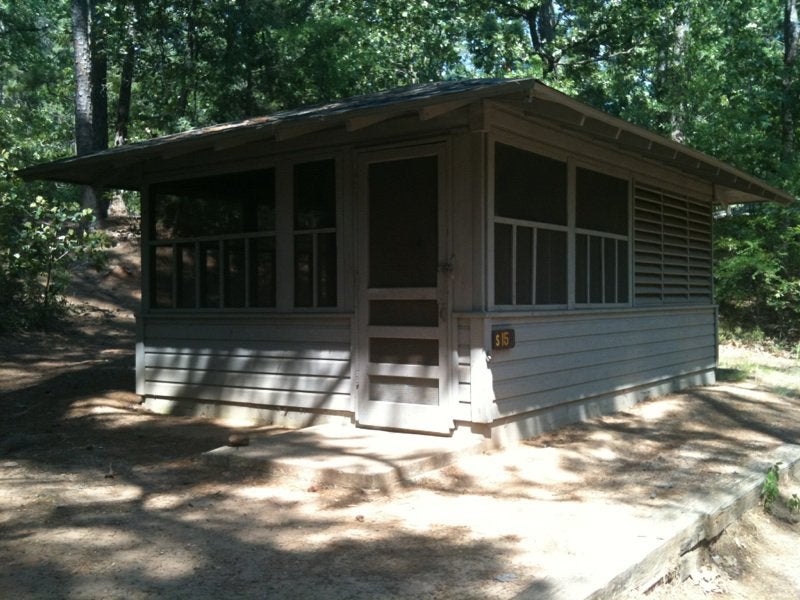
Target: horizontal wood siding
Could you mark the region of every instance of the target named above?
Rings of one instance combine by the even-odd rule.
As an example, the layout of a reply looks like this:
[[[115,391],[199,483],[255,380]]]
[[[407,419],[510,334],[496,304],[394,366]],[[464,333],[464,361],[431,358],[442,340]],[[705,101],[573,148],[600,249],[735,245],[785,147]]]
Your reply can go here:
[[[494,418],[501,418],[611,393],[617,393],[675,377],[707,370],[715,367],[716,353],[715,312],[713,307],[700,307],[692,309],[654,310],[592,315],[526,317],[506,320],[495,319],[495,326],[513,327],[516,335],[516,345],[512,350],[495,352],[490,367],[495,398]]]
[[[145,396],[252,404],[261,406],[352,411],[351,352],[351,318],[347,316],[291,316],[230,318],[195,314],[185,319],[178,317],[148,317],[144,325],[144,354],[137,368],[143,375]]]

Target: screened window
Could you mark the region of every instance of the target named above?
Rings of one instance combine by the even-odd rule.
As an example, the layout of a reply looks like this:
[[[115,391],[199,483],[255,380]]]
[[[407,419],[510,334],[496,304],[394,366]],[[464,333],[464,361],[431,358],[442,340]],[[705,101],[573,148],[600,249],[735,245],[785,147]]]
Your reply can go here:
[[[276,290],[275,271],[275,174],[273,169],[261,170],[159,184],[151,189],[150,220],[151,306],[155,308],[234,308],[275,306]]]
[[[495,150],[495,212],[496,216],[567,226],[567,163],[549,158],[511,146],[498,143]]]
[[[562,305],[567,303],[567,180],[567,163],[507,145],[498,143],[495,147],[495,210],[494,249],[495,305]]]
[[[275,177],[273,169],[238,173],[158,184],[153,189],[153,201],[151,211],[151,240],[168,240],[236,234],[261,231],[273,231],[275,226]]]
[[[604,304],[627,303],[629,294],[629,188],[628,181],[584,168],[577,168],[575,180],[575,217],[576,225],[575,248],[575,304]]]
[[[294,197],[294,303],[296,307],[336,307],[337,298],[336,194],[335,161],[331,159],[299,164],[293,167]]]
[[[153,308],[214,309],[260,308],[320,308],[337,306],[338,257],[336,224],[337,192],[335,159],[289,164],[279,172],[272,168],[157,184],[151,188],[149,214],[151,283],[150,304]],[[292,197],[278,201],[278,180],[291,185]],[[285,263],[289,276],[277,281],[278,261]],[[276,235],[277,222],[288,224],[285,237]],[[280,189],[290,189],[288,185],[281,184]]]
[[[494,205],[494,304],[498,306],[559,306],[602,304],[628,304],[630,292],[629,181],[582,167],[572,168],[572,178],[567,163],[497,142],[495,149]],[[574,196],[574,205],[567,200]]]

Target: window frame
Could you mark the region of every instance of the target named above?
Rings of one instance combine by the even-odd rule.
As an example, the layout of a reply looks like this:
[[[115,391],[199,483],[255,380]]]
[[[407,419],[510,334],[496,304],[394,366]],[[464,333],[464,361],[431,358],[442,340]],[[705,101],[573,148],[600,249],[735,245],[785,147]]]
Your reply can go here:
[[[244,168],[232,169],[215,169],[202,173],[187,170],[169,178],[148,180],[142,199],[143,242],[142,247],[144,292],[142,296],[142,308],[145,313],[156,315],[179,314],[204,314],[265,313],[290,314],[342,312],[345,296],[342,285],[344,254],[342,250],[344,161],[340,152],[305,152],[250,164]],[[179,181],[270,169],[274,169],[275,202],[274,230],[247,232],[165,240],[153,239],[150,220],[153,212],[156,186],[163,183],[174,183]],[[251,300],[252,280],[248,270],[249,260],[245,258],[245,306],[225,306],[224,242],[231,240],[243,240],[246,256],[252,252],[250,245],[261,239],[274,239],[273,253],[274,301],[271,306],[254,306]],[[320,232],[326,235],[334,234],[335,243],[335,304],[328,306],[318,306],[317,283],[313,283],[313,306],[295,307],[295,239],[298,235],[312,234],[315,249]],[[295,228],[294,217],[295,202],[293,185],[294,167],[301,164],[332,159],[334,166],[335,222],[333,227],[302,230]],[[200,307],[199,277],[195,276],[195,307],[178,307],[177,288],[182,284],[175,275],[178,268],[174,253],[180,245],[194,244],[195,250],[210,242],[219,242],[220,263],[218,268],[220,285],[220,306]],[[155,296],[157,292],[155,261],[155,247],[172,247],[171,297],[173,306],[155,306]]]
[[[571,306],[578,308],[602,308],[629,307],[633,306],[632,290],[633,276],[632,268],[633,252],[633,195],[634,179],[631,174],[622,173],[619,169],[585,161],[571,160],[572,166],[569,172],[573,200],[572,205],[572,217],[573,230],[571,247],[574,253],[573,260],[571,266],[572,270],[573,292],[571,299]],[[627,271],[627,281],[625,287],[626,300],[622,302],[592,302],[591,295],[590,269],[587,262],[587,302],[578,302],[576,289],[577,285],[577,252],[578,248],[577,235],[587,235],[587,251],[591,257],[590,243],[592,238],[602,240],[600,253],[603,258],[602,267],[605,267],[605,245],[607,241],[623,242],[627,244],[624,260]],[[626,206],[626,233],[622,234],[577,226],[577,173],[578,169],[588,170],[625,181],[627,189]],[[606,283],[605,268],[601,273],[601,293],[605,298],[606,292]],[[615,279],[615,288],[619,291],[619,282]],[[618,261],[615,265],[615,271],[619,265]]]
[[[495,304],[496,307],[535,307],[539,309],[550,309],[567,307],[569,302],[569,277],[567,276],[565,295],[567,300],[565,303],[539,304],[535,302],[538,290],[537,285],[538,266],[536,258],[538,249],[537,245],[539,232],[544,231],[566,233],[566,253],[565,260],[567,268],[567,274],[569,274],[570,248],[570,233],[569,226],[554,225],[535,221],[494,216],[492,232],[493,238],[492,246],[494,255],[496,251],[495,247],[496,237],[496,225],[503,225],[511,226],[511,241],[512,263],[509,269],[511,273],[511,284],[510,282],[512,304]],[[518,231],[521,227],[532,230],[532,253],[530,278],[531,282],[530,296],[534,301],[529,304],[516,304],[518,289],[518,272],[517,247]],[[492,285],[493,302],[497,287]],[[492,269],[496,271],[494,261],[492,261]]]
[[[633,284],[633,198],[635,178],[631,172],[613,165],[576,156],[571,153],[534,140],[527,140],[511,134],[501,135],[489,135],[486,155],[487,191],[487,248],[490,252],[487,262],[487,296],[490,310],[505,312],[543,312],[563,310],[587,310],[629,308],[634,307]],[[495,149],[497,143],[507,145],[548,158],[566,163],[567,181],[567,226],[497,216],[495,212]],[[516,239],[517,227],[534,227],[534,234],[539,229],[565,231],[567,236],[566,277],[566,302],[562,304],[536,304],[535,278],[531,294],[532,304],[516,304]],[[627,298],[624,302],[576,302],[577,264],[577,235],[622,241],[627,244],[624,261],[627,271],[625,286]],[[625,234],[618,234],[576,227],[576,193],[578,168],[589,170],[624,180],[627,184],[627,221]],[[496,277],[495,256],[496,248],[495,229],[497,224],[513,225],[511,246],[513,261],[510,267],[512,304],[501,304],[496,301]],[[601,256],[605,252],[601,244]],[[605,275],[601,282],[605,286]],[[587,286],[587,296],[591,292]]]
[[[286,196],[291,199],[292,265],[292,310],[298,311],[318,309],[334,309],[339,307],[341,283],[340,278],[341,266],[339,244],[341,225],[339,221],[341,212],[340,208],[341,196],[340,184],[341,180],[340,167],[341,162],[334,156],[327,155],[290,161],[288,177],[291,178],[291,192]],[[328,226],[301,228],[296,221],[297,211],[296,198],[294,186],[295,182],[295,170],[298,166],[326,161],[333,161],[334,189],[334,205],[333,226]],[[321,238],[333,234],[336,249],[335,266],[335,303],[331,305],[321,305],[320,275],[321,269],[321,253],[320,248]],[[297,249],[298,238],[307,236],[311,238],[311,305],[298,306]]]
[[[252,304],[252,282],[248,274],[252,264],[250,257],[252,253],[250,242],[265,239],[275,239],[276,236],[274,232],[250,232],[243,234],[227,234],[223,236],[205,236],[193,238],[176,238],[172,240],[149,240],[146,258],[152,274],[148,280],[149,292],[147,300],[147,308],[151,311],[173,311],[177,310],[196,311],[270,310],[275,308],[275,304],[260,306]],[[225,243],[231,241],[244,241],[245,261],[245,306],[225,306],[226,288],[226,260]],[[203,280],[199,257],[203,246],[217,242],[218,260],[218,270],[220,306],[201,306]],[[153,301],[158,288],[154,285],[156,274],[152,265],[155,260],[154,251],[158,248],[172,248],[171,283],[171,294],[173,306],[156,306]],[[193,279],[195,307],[179,306],[181,281],[179,275],[181,268],[176,257],[177,250],[189,246],[193,246],[195,259]],[[277,287],[277,278],[274,286]]]

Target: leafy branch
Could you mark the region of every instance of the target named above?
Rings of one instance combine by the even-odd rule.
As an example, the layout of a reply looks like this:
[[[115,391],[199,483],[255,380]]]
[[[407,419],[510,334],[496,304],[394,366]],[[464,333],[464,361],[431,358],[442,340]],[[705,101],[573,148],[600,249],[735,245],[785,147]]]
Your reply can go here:
[[[60,312],[63,305],[63,295],[69,282],[71,268],[79,262],[85,260],[99,261],[109,241],[106,235],[93,229],[94,217],[91,209],[82,209],[77,203],[56,201],[40,195],[30,198],[29,192],[16,180],[5,176],[0,179],[0,276],[4,283],[0,292],[0,312],[3,316],[2,327],[8,329],[30,325],[44,325]],[[0,172],[7,174],[7,151],[0,155]]]

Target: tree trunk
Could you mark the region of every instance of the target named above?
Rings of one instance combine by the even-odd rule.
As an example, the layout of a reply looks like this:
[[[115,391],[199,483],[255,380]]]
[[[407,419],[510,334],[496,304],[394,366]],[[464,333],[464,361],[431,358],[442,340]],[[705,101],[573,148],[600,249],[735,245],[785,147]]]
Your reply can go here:
[[[555,38],[555,13],[552,0],[545,1],[526,10],[522,14],[528,26],[530,38],[534,51],[544,62],[543,75],[546,76],[554,74],[558,65],[558,60],[553,51],[552,45]]]
[[[90,30],[91,68],[93,151],[100,151],[108,148],[108,108],[107,77],[108,67],[105,31],[101,28],[101,21],[97,9],[97,2],[90,0],[91,4]],[[94,188],[96,200],[96,214],[99,226],[103,227],[108,216],[109,198],[100,188]]]
[[[685,109],[683,95],[675,91],[676,83],[675,77],[670,80],[670,88],[667,92],[672,95],[672,100],[669,118],[671,139],[680,143],[686,143],[686,138],[684,127],[684,121]],[[686,16],[676,25],[674,33],[674,42],[671,60],[670,71],[674,73],[680,73],[684,70],[682,66],[683,60],[683,56],[687,50],[687,43],[686,39],[690,26],[690,17],[687,11]]]
[[[130,113],[132,98],[132,87],[134,76],[140,23],[142,16],[142,0],[135,0],[131,3],[117,3],[117,20],[125,23],[125,29],[126,37],[125,50],[120,70],[120,83],[116,110],[114,146],[119,146],[128,143],[128,129],[130,122]]]
[[[91,4],[90,30],[91,78],[92,109],[93,145],[93,151],[108,149],[108,111],[107,88],[107,77],[108,65],[107,60],[106,37],[105,32],[101,26],[101,20],[98,14],[96,2],[90,0]]]
[[[107,147],[107,102],[105,90],[106,72],[105,50],[102,32],[92,33],[92,19],[93,13],[91,0],[72,0],[71,9],[75,78],[76,76],[75,107],[76,154],[81,155],[88,154]],[[107,204],[102,199],[102,189],[83,185],[81,192],[81,203],[83,207],[92,209],[95,213],[99,226],[103,227],[107,212]]]
[[[140,14],[139,3],[133,5],[123,4],[117,4],[117,16],[119,20],[124,20],[127,39],[125,45],[125,49],[120,70],[120,81],[117,100],[114,134],[114,147],[121,146],[128,143],[131,105],[132,99],[132,86],[134,75],[136,59],[137,37],[137,25]],[[121,191],[116,191],[112,203],[116,202],[119,206],[124,206],[124,198]]]
[[[76,151],[78,155],[90,153],[94,147],[92,92],[92,68],[89,17],[90,13],[89,0],[72,0],[72,6],[71,10],[73,31],[72,36],[74,55],[74,67],[76,80],[75,101],[75,117]]]
[[[114,146],[118,146],[126,144],[128,140],[128,129],[130,121],[130,112],[132,97],[132,86],[134,73],[136,50],[132,26],[128,30],[129,38],[126,48],[121,69],[120,83],[116,114]]]
[[[800,24],[798,20],[797,0],[784,0],[784,58],[782,84],[783,95],[781,109],[782,138],[781,157],[784,166],[790,166],[794,160],[795,150],[795,113],[797,104],[793,90],[795,82],[795,70],[798,52],[798,44],[800,40]]]

